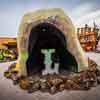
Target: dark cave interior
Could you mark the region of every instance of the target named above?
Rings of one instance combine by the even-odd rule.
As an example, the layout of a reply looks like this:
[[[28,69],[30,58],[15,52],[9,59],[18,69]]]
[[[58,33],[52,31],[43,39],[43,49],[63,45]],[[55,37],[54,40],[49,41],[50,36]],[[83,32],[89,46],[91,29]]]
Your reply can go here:
[[[41,53],[41,49],[55,49],[56,52],[52,54],[52,58],[53,62],[59,61],[59,71],[64,70],[70,70],[74,69],[74,71],[77,67],[77,63],[73,55],[71,55],[71,53],[67,50],[65,37],[63,33],[57,28],[53,25],[48,23],[42,23],[32,28],[29,38],[28,49],[29,56],[26,63],[27,69],[27,71],[28,75],[32,75],[40,72],[45,68],[43,61],[44,59],[44,55]],[[53,63],[52,66],[53,68]]]

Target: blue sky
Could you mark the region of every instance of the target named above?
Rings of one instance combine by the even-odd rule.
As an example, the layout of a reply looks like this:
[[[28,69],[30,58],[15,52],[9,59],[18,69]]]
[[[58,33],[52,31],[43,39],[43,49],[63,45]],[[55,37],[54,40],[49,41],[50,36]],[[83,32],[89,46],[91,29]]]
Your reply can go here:
[[[100,0],[0,0],[0,38],[1,36],[6,37],[16,37],[17,35],[18,28],[21,20],[22,16],[29,11],[34,11],[38,9],[45,8],[63,8],[66,14],[71,18],[73,22],[76,27],[81,26],[82,26],[86,23],[92,26],[93,21],[95,21],[99,27],[100,25],[100,8],[99,3],[100,5]]]

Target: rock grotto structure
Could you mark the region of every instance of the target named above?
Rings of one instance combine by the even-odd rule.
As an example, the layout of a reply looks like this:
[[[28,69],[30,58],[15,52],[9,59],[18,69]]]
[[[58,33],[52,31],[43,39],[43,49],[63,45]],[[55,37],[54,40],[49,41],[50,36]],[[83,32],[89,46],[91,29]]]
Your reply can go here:
[[[40,51],[40,50],[44,48],[48,49],[52,48],[56,50],[56,54],[55,55],[59,56],[59,61],[61,70],[62,69],[68,69],[65,67],[70,66],[75,66],[76,71],[80,72],[81,71],[87,69],[88,65],[88,61],[82,49],[78,40],[77,35],[75,32],[75,29],[73,24],[70,18],[64,14],[63,10],[58,8],[53,8],[55,9],[47,9],[39,10],[35,12],[31,12],[24,15],[20,24],[18,34],[18,49],[19,55],[18,62],[17,66],[16,66],[21,76],[22,75],[30,75],[40,71],[44,68],[43,61],[43,56]]]

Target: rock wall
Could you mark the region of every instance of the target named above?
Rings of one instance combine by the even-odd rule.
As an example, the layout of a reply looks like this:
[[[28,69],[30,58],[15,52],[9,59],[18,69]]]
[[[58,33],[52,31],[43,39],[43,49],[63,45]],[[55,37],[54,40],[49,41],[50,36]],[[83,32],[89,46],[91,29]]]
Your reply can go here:
[[[49,23],[53,25],[59,29],[60,30],[61,30],[64,35],[66,39],[66,45],[68,46],[66,46],[68,50],[75,58],[78,64],[78,71],[81,71],[87,69],[88,65],[88,60],[87,60],[83,51],[78,40],[77,35],[76,33],[75,35],[75,30],[71,20],[69,17],[64,14],[63,10],[58,8],[53,8],[55,9],[45,9],[39,10],[35,12],[31,12],[24,15],[21,22],[18,33],[18,40],[17,38],[18,45],[18,49],[19,55],[18,62],[19,68],[18,68],[21,75],[27,75],[26,64],[26,63],[28,56],[28,41],[31,29],[35,26],[41,23]]]

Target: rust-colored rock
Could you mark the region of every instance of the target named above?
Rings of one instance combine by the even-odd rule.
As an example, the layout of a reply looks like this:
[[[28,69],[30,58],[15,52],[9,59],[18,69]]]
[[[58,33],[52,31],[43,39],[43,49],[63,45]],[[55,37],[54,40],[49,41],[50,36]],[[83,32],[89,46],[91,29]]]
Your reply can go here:
[[[22,77],[19,81],[19,86],[23,89],[27,90],[29,85],[29,81],[28,78],[23,77],[23,79]]]
[[[52,86],[56,86],[64,82],[63,81],[61,78],[55,78],[51,77],[48,79],[48,83]]]
[[[81,89],[80,85],[76,83],[72,80],[67,80],[65,84],[65,88],[68,89],[73,90],[71,89],[75,90],[76,88],[76,90]]]
[[[59,91],[63,91],[65,88],[65,84],[60,84],[59,87]]]

